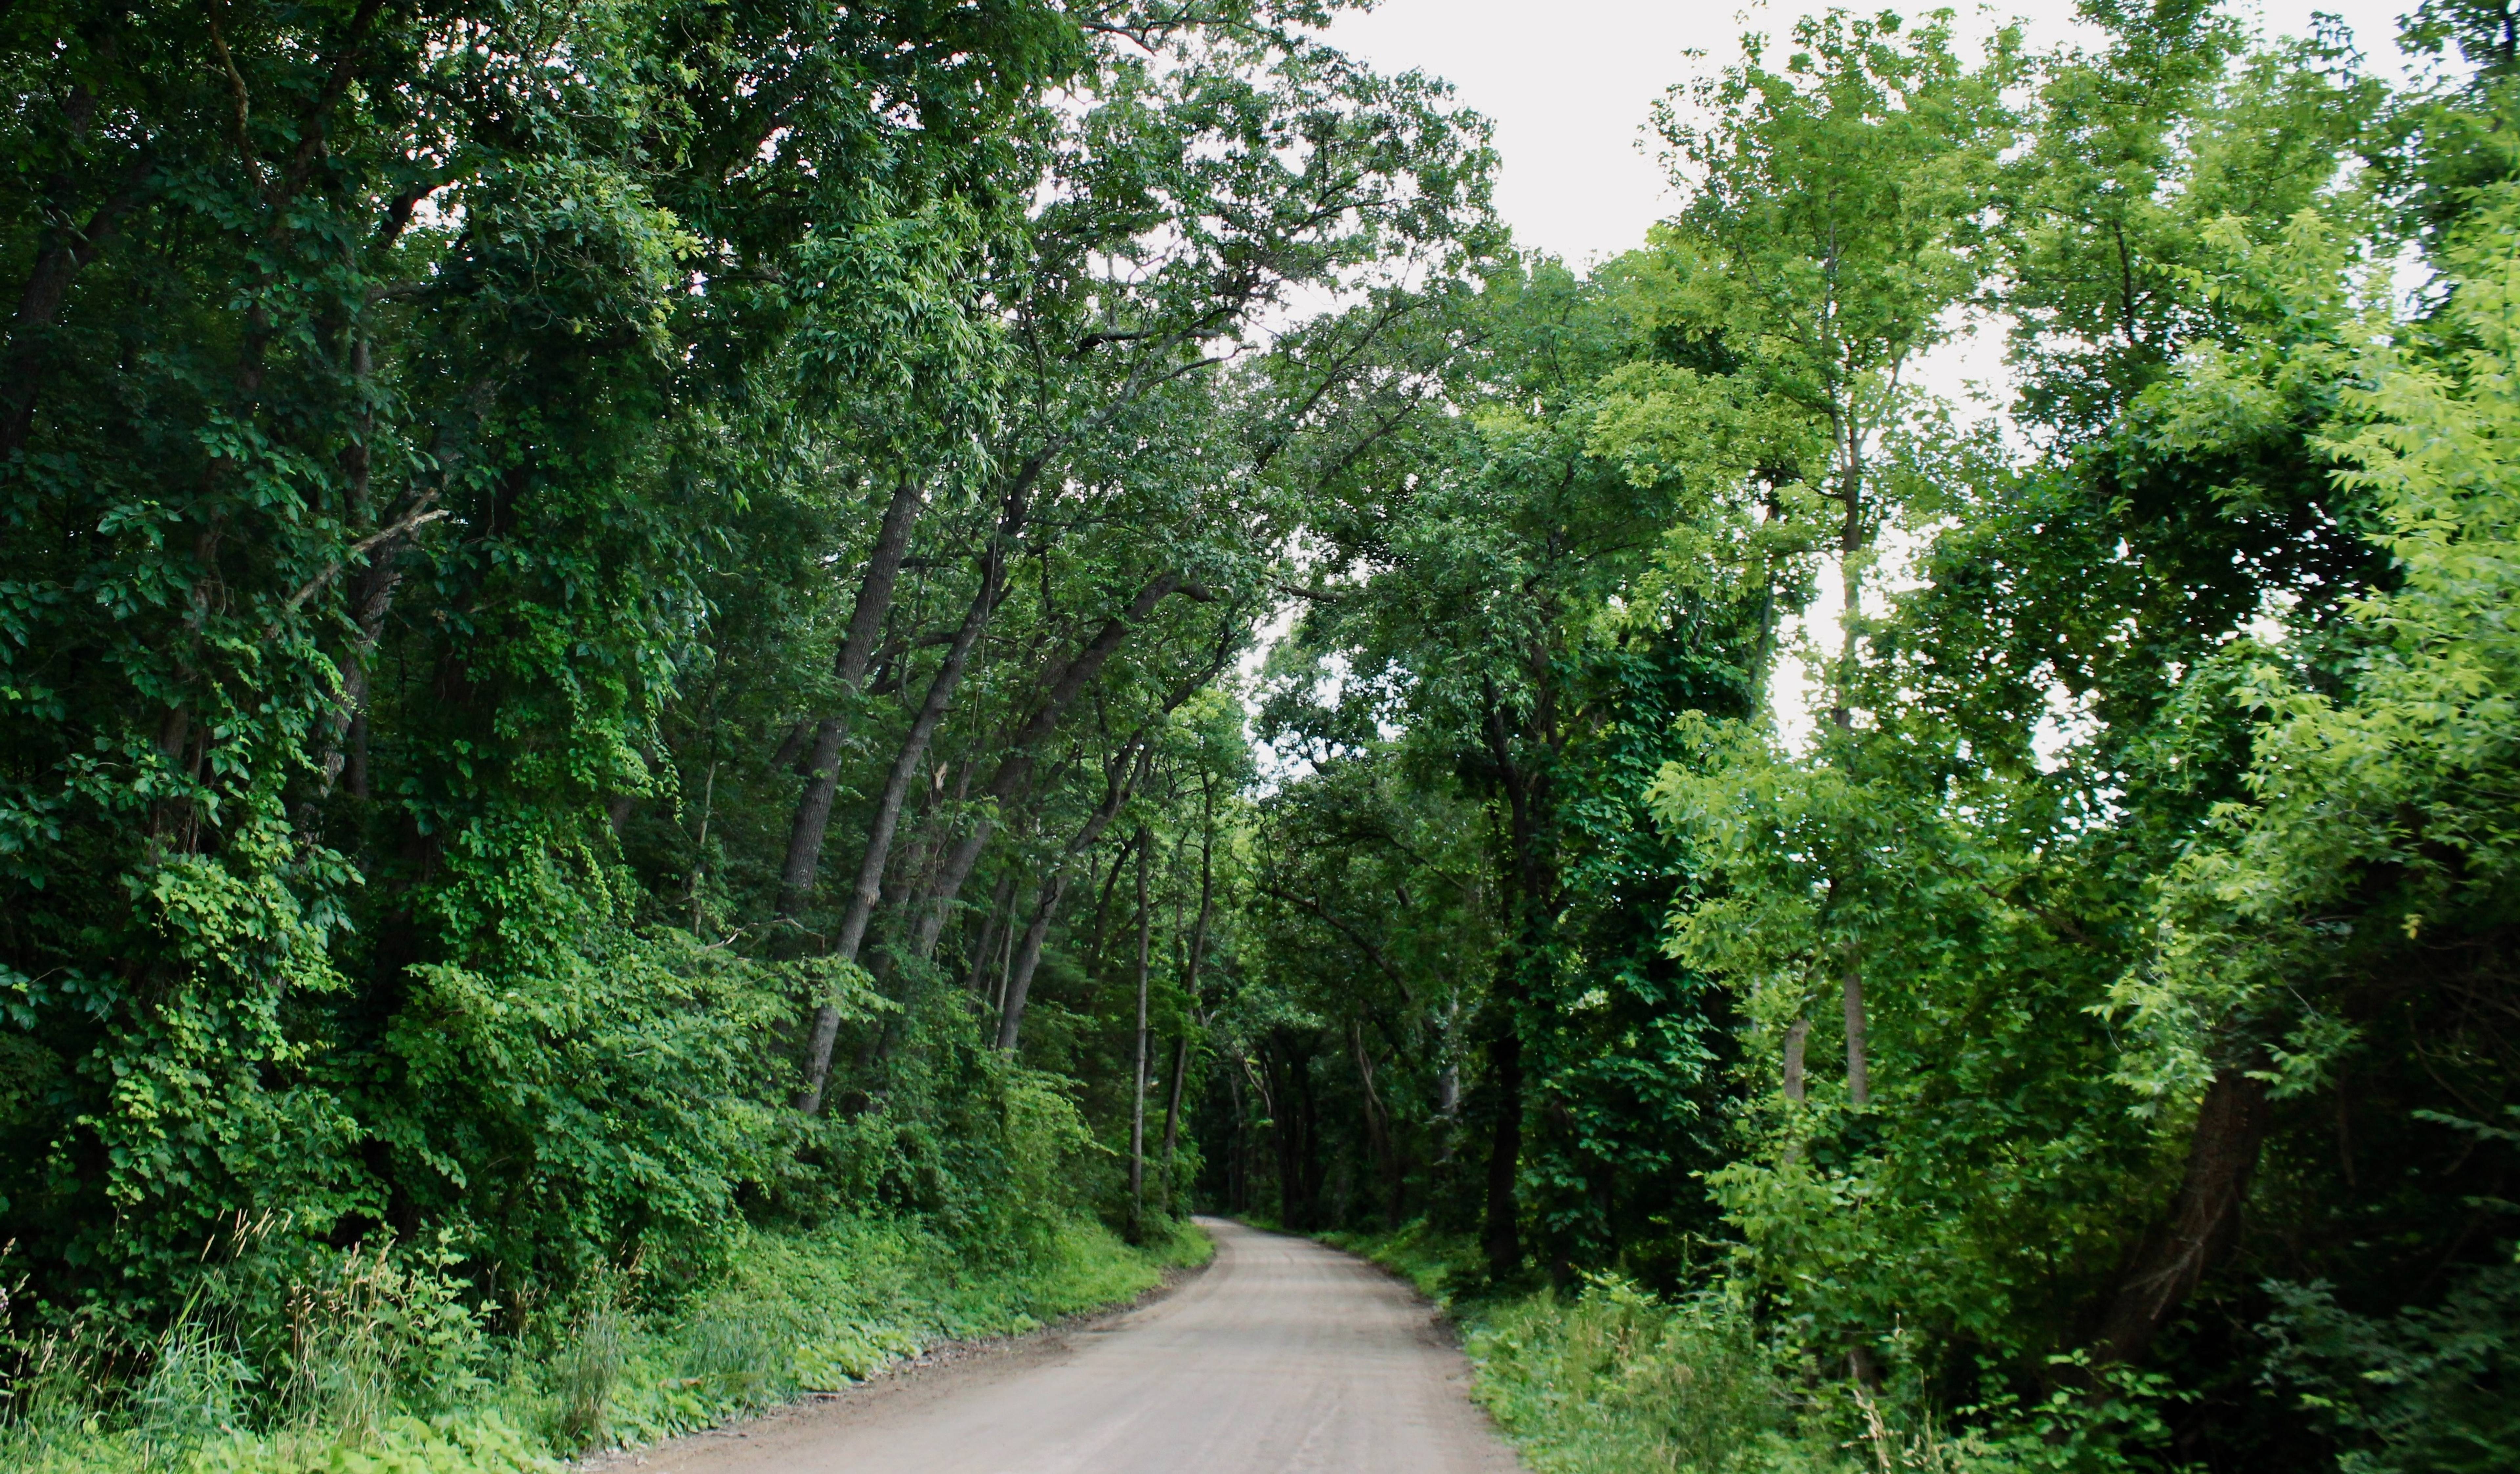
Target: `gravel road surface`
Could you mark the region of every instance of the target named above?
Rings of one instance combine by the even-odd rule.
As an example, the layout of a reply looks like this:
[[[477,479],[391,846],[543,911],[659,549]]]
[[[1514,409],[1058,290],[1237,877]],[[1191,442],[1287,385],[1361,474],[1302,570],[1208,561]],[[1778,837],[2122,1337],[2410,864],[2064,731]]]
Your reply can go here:
[[[1167,1298],[1085,1329],[1051,1332],[973,1359],[907,1371],[842,1397],[650,1451],[638,1461],[660,1474],[1509,1474],[1520,1466],[1466,1396],[1468,1367],[1424,1305],[1371,1266],[1318,1244],[1201,1219],[1219,1246],[1213,1265]]]

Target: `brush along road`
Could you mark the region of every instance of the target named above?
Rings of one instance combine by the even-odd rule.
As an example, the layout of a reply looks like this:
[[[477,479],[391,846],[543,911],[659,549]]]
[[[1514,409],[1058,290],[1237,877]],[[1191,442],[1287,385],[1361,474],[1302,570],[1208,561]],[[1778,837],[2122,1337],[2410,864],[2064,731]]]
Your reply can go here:
[[[656,1474],[1508,1474],[1519,1466],[1467,1396],[1468,1367],[1424,1305],[1368,1264],[1308,1241],[1202,1219],[1218,1245],[1214,1264],[1171,1296],[1086,1329],[1051,1332],[989,1355],[911,1370],[836,1399],[650,1451],[642,1461]]]

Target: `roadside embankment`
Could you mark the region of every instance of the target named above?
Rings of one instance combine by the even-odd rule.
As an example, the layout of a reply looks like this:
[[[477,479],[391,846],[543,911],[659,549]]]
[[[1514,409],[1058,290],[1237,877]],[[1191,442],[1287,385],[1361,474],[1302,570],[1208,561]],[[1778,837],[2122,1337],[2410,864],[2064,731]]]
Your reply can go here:
[[[467,1308],[425,1266],[382,1255],[332,1282],[293,1287],[292,1352],[272,1374],[248,1358],[249,1333],[216,1316],[187,1315],[146,1352],[147,1374],[115,1388],[114,1354],[100,1334],[71,1329],[16,1349],[39,1374],[18,1378],[24,1400],[0,1411],[0,1468],[24,1474],[558,1474],[564,1459],[688,1433],[813,1393],[844,1389],[947,1344],[1025,1333],[1064,1318],[1131,1301],[1160,1283],[1168,1270],[1203,1262],[1213,1245],[1189,1224],[1150,1245],[1133,1248],[1096,1222],[1071,1222],[1043,1232],[1026,1248],[973,1248],[898,1220],[857,1216],[806,1232],[753,1231],[691,1283],[671,1286],[638,1266],[594,1280],[576,1305]]]

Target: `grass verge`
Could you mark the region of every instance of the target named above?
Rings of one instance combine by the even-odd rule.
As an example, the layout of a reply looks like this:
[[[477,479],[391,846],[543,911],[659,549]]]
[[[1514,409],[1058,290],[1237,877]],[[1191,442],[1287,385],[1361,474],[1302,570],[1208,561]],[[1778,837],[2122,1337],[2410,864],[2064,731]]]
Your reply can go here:
[[[617,1275],[516,1337],[482,1336],[473,1318],[437,1317],[422,1328],[445,1344],[418,1347],[395,1340],[415,1321],[405,1302],[367,1305],[368,1322],[303,1340],[308,1354],[286,1371],[296,1398],[259,1387],[232,1329],[198,1319],[178,1324],[152,1350],[148,1376],[109,1398],[98,1395],[74,1343],[47,1343],[59,1371],[19,1377],[22,1395],[0,1423],[0,1468],[15,1474],[559,1474],[564,1457],[691,1432],[813,1392],[842,1389],[943,1343],[1024,1333],[1063,1318],[1130,1301],[1159,1283],[1167,1270],[1204,1263],[1214,1246],[1188,1223],[1147,1246],[1131,1247],[1098,1223],[1075,1221],[1047,1228],[1026,1253],[975,1254],[915,1226],[876,1217],[840,1220],[810,1233],[756,1232],[735,1248],[724,1271],[702,1285],[667,1288]]]
[[[1662,1298],[1612,1276],[1597,1276],[1571,1295],[1550,1290],[1492,1299],[1458,1292],[1483,1285],[1474,1244],[1431,1233],[1418,1223],[1388,1235],[1327,1234],[1323,1240],[1385,1267],[1436,1301],[1463,1330],[1477,1397],[1536,1474],[2110,1474],[2165,1467],[2152,1454],[2165,1432],[2138,1378],[2107,1403],[2060,1394],[2036,1404],[2001,1403],[1967,1409],[1969,1427],[1940,1426],[1921,1388],[1896,1374],[1878,1390],[1861,1387],[1766,1331],[1721,1280],[1694,1294]]]
[[[1807,1436],[1801,1400],[1777,1376],[1774,1360],[1751,1333],[1748,1318],[1712,1297],[1668,1304],[1617,1280],[1599,1279],[1571,1297],[1551,1290],[1494,1298],[1476,1293],[1486,1285],[1476,1245],[1467,1238],[1438,1234],[1419,1222],[1384,1234],[1330,1233],[1322,1239],[1390,1270],[1438,1304],[1461,1328],[1474,1370],[1473,1393],[1537,1474],[1843,1474],[1871,1467]]]

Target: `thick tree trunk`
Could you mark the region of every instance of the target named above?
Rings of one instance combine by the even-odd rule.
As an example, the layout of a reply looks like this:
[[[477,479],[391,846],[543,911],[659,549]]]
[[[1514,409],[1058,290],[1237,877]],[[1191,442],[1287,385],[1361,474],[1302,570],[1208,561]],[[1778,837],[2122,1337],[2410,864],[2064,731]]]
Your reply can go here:
[[[2254,1054],[2218,1070],[2199,1106],[2181,1189],[2163,1218],[2150,1228],[2116,1276],[2116,1285],[2100,1314],[2092,1351],[2101,1364],[2128,1362],[2140,1358],[2212,1268],[2232,1248],[2268,1124],[2267,1082],[2256,1077],[2266,1062]]]
[[[1806,1099],[1806,1054],[1810,1026],[1809,1019],[1798,1019],[1788,1030],[1784,1044],[1782,1073],[1782,1090],[1786,1099],[1799,1102]]]
[[[1137,835],[1136,898],[1137,902],[1136,998],[1131,1145],[1129,1228],[1133,1239],[1142,1232],[1145,1167],[1145,1113],[1148,1065],[1151,917],[1148,881],[1152,841],[1151,832],[1142,824]]]
[[[969,656],[1004,589],[1003,544],[995,544],[982,560],[980,584],[894,760],[871,825],[851,899],[831,953],[845,961],[855,961],[881,888],[881,881],[911,781],[922,770],[925,752],[955,694]],[[820,1108],[840,1015],[836,1007],[827,1003],[818,1008],[809,1042],[805,1087],[797,1094],[796,1108],[810,1115]]]
[[[833,668],[845,702],[855,695],[873,656],[923,500],[914,476],[901,474],[882,517]],[[827,715],[814,725],[814,741],[782,864],[777,915],[784,921],[800,916],[810,898],[837,787],[840,752],[848,728],[848,716],[842,712]]]

